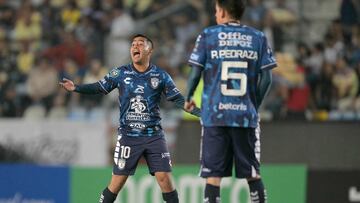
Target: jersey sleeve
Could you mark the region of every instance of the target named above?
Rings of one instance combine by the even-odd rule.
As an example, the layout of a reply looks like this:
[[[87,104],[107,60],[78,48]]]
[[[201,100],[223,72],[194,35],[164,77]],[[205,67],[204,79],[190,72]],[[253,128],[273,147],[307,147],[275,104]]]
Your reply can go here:
[[[102,80],[98,81],[98,82],[100,85],[103,93],[106,94],[110,93],[110,92],[118,86],[118,84],[116,80],[120,75],[120,70],[117,68],[115,68],[111,70]]]
[[[167,100],[171,100],[171,99],[179,94],[180,94],[180,92],[177,88],[175,84],[172,79],[168,73],[164,73],[164,88],[163,93],[164,93]]]
[[[190,65],[194,65],[197,66],[204,68],[205,67],[206,57],[206,53],[205,32],[202,32],[197,38],[196,43],[195,41],[195,46],[190,56],[189,63]]]
[[[260,47],[260,55],[259,53],[260,58],[259,62],[260,62],[259,66],[259,70],[264,70],[268,69],[268,70],[273,68],[277,66],[276,60],[274,56],[273,57],[273,52],[267,41],[266,37],[264,36],[263,35],[262,40]]]

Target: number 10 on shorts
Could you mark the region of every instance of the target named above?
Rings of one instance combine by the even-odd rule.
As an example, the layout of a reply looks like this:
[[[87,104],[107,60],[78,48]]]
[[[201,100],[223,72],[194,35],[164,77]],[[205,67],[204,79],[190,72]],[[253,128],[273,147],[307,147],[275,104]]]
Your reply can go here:
[[[131,149],[129,146],[120,146],[121,151],[120,156],[120,158],[123,158],[128,159],[130,157],[130,153]]]
[[[121,160],[128,159],[130,156],[131,148],[128,146],[120,146],[120,142],[118,141],[116,146],[114,156],[114,160],[115,164],[119,165],[119,160]]]

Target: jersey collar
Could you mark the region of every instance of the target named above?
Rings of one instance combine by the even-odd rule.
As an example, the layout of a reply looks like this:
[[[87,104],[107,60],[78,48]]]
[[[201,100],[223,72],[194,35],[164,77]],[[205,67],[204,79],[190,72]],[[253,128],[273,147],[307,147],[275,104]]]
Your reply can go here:
[[[132,70],[138,74],[142,75],[146,74],[152,70],[154,65],[151,63],[149,63],[149,67],[145,70],[147,71],[142,72],[139,72],[134,66],[132,62],[130,65],[130,66]]]
[[[229,21],[227,22],[223,24],[226,25],[235,26],[239,26],[242,24],[236,21]]]

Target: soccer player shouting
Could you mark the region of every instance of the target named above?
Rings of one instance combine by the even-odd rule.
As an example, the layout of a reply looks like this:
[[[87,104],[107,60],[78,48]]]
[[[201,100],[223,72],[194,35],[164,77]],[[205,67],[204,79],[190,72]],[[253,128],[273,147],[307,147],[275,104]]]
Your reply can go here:
[[[235,168],[236,178],[246,178],[249,185],[252,203],[266,203],[266,192],[259,172],[260,162],[259,120],[258,109],[271,83],[271,69],[277,66],[271,50],[263,33],[239,22],[245,10],[245,0],[216,0],[216,26],[206,28],[198,37],[193,51],[189,60],[192,70],[189,77],[186,102],[184,108],[191,111],[196,105],[191,98],[202,74],[204,81],[204,88],[202,96],[202,110],[201,117],[203,129],[201,153],[201,177],[206,178],[204,203],[220,203],[220,184],[222,177],[232,176],[232,166],[235,161]]]
[[[176,87],[170,76],[164,71],[155,65],[150,63],[150,59],[153,49],[153,43],[147,36],[138,34],[133,37],[130,51],[132,63],[115,68],[108,73],[101,81],[92,84],[76,85],[71,81],[67,79],[60,83],[66,90],[86,94],[107,94],[117,87],[119,93],[120,115],[119,121],[120,125],[118,131],[118,139],[114,155],[114,161],[113,174],[109,185],[103,191],[100,198],[100,203],[112,203],[130,175],[134,174],[139,159],[144,156],[149,168],[150,173],[155,176],[163,194],[164,201],[168,203],[179,203],[178,195],[171,180],[171,162],[169,153],[160,123],[160,119],[159,105],[162,93],[164,94],[167,100],[175,102],[176,106],[183,108],[185,100]],[[188,112],[200,117],[200,109],[195,109]]]

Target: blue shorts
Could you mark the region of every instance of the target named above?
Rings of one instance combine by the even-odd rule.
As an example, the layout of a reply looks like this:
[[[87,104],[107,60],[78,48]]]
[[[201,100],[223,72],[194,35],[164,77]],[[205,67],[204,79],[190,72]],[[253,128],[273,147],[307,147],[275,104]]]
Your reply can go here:
[[[118,135],[118,140],[116,146],[114,155],[114,159],[113,174],[118,175],[134,175],[137,165],[139,161],[142,156],[144,157],[147,163],[149,169],[149,173],[153,176],[155,172],[171,172],[171,164],[170,153],[169,153],[164,135],[162,134],[146,137],[138,137]]]
[[[233,163],[235,163],[235,174],[237,178],[249,178],[256,177],[259,173],[260,161],[259,163],[260,155],[260,151],[259,128],[222,127],[203,127],[200,156],[201,158],[201,167],[200,176],[205,178],[208,177],[227,177],[232,176]]]

